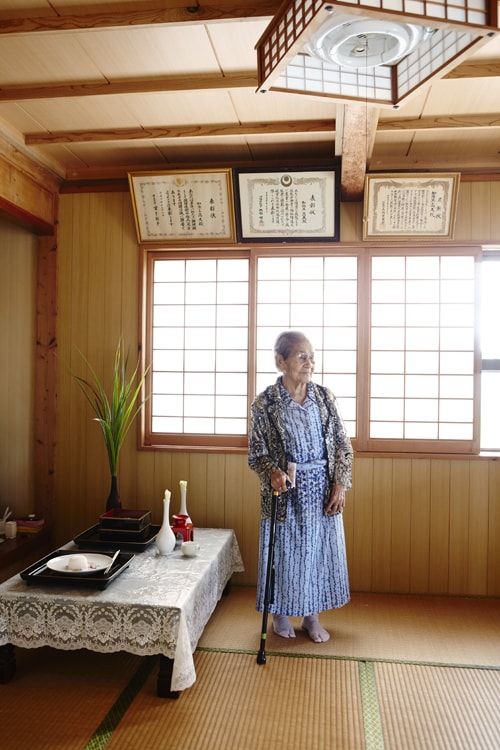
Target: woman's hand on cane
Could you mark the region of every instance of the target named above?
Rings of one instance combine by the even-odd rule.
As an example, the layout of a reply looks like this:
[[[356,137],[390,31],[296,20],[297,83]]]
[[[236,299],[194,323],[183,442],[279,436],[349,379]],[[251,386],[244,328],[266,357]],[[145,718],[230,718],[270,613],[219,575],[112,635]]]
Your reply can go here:
[[[286,492],[293,483],[287,473],[279,469],[275,469],[271,474],[270,478],[270,482],[273,490],[279,492],[279,493]]]

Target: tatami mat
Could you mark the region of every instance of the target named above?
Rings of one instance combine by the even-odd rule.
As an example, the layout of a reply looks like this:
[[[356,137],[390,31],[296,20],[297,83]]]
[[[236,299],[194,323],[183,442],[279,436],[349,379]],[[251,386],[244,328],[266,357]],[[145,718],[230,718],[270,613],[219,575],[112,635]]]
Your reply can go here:
[[[82,750],[92,736],[99,724],[108,713],[142,662],[141,658],[126,653],[100,654],[84,651],[56,651],[48,648],[28,649],[16,649],[17,673],[8,684],[0,685],[0,747],[4,750],[19,750],[26,747],[35,750]]]
[[[422,750],[494,750],[500,748],[500,671],[383,663],[376,663],[374,667],[383,735],[386,750],[408,748]]]
[[[363,729],[357,664],[350,662],[274,657],[265,665],[257,665],[254,655],[231,653],[200,652],[196,654],[197,683],[175,700],[159,700],[155,694],[155,675],[152,675],[115,731],[105,750],[178,750],[263,750],[269,748],[276,750],[347,750],[346,738],[350,738],[348,747],[364,750]]]
[[[374,594],[353,594],[351,602],[341,609],[321,614],[321,622],[331,633],[331,640],[323,644],[313,644],[300,628],[301,618],[290,618],[296,629],[296,639],[283,639],[272,633],[272,616],[268,622],[267,650],[282,653],[333,656],[359,659],[390,660],[461,665],[500,666],[500,600],[468,598],[428,597]],[[199,642],[199,647],[257,651],[259,647],[262,615],[255,611],[255,588],[233,587],[229,596],[221,599]]]

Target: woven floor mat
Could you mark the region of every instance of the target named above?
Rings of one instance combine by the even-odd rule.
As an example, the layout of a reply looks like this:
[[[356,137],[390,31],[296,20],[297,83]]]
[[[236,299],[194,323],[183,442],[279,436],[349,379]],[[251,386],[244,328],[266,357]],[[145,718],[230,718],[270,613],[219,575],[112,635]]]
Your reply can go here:
[[[290,618],[296,630],[296,639],[285,639],[272,633],[272,616],[269,616],[267,646],[269,652],[377,660],[387,660],[477,666],[500,666],[500,600],[396,595],[353,594],[351,602],[343,608],[323,613],[319,619],[331,634],[331,640],[323,644],[313,644],[302,630],[300,618]],[[199,642],[199,647],[257,651],[259,647],[262,615],[255,611],[255,588],[233,587],[229,595],[221,599]]]
[[[141,664],[141,658],[126,653],[100,654],[84,651],[61,651],[45,648],[27,650],[16,648],[17,673],[9,683],[0,686],[0,747],[4,750],[19,750],[24,747],[34,750],[82,750],[92,736],[100,722],[108,713]]]
[[[373,665],[376,680],[381,723],[385,750],[399,750],[403,748],[423,750],[498,750],[500,746],[500,671],[490,670],[378,663]]]
[[[156,696],[156,675],[152,674],[114,732],[105,750],[179,750],[268,750],[309,750],[322,748],[330,750],[364,749],[358,668],[357,663],[280,657],[270,657],[265,665],[257,665],[255,655],[215,652],[197,652],[195,656],[197,676],[195,686],[183,692],[178,700],[160,699]]]

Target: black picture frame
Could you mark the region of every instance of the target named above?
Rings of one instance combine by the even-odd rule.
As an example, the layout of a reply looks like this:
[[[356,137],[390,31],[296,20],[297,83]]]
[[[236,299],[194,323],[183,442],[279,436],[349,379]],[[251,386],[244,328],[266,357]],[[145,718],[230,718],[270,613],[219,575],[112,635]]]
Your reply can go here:
[[[294,167],[253,168],[249,167],[233,169],[233,181],[237,240],[242,243],[273,242],[338,242],[340,238],[340,166],[310,168]]]

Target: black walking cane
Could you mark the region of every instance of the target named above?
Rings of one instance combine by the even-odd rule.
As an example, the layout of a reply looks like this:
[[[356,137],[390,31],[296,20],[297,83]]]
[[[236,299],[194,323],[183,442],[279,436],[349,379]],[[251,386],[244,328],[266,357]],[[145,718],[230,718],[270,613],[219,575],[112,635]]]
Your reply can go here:
[[[263,615],[262,622],[260,648],[257,657],[257,664],[266,664],[266,659],[265,648],[266,644],[268,612],[269,604],[274,602],[274,549],[277,505],[278,491],[273,491],[272,500],[269,534],[269,544],[266,577]]]

